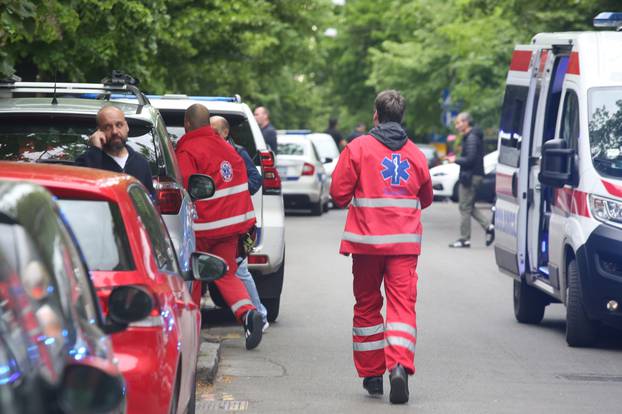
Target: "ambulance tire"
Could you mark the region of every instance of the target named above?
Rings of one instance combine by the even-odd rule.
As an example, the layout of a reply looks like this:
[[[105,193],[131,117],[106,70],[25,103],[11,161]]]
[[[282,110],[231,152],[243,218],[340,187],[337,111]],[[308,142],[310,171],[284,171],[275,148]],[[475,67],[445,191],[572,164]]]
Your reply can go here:
[[[546,306],[548,302],[543,293],[528,285],[525,280],[521,279],[520,281],[514,280],[514,290],[513,294],[514,310],[515,317],[518,322],[526,324],[537,324],[541,322],[543,318]]]
[[[571,347],[587,347],[591,346],[595,343],[598,332],[598,322],[590,320],[585,310],[579,274],[577,264],[574,258],[568,265],[567,273],[568,277],[568,294],[566,306],[566,338],[567,344]]]
[[[459,193],[458,195],[459,187],[459,182],[456,182],[454,186],[452,191],[452,195],[450,197],[451,201],[456,202],[460,201],[459,200]]]

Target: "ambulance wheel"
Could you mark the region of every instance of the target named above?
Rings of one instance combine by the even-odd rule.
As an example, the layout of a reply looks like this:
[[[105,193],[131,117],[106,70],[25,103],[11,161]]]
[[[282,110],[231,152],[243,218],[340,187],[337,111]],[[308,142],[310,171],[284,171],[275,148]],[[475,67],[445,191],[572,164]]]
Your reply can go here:
[[[268,322],[275,322],[279,314],[280,306],[280,295],[279,297],[266,299],[262,299],[262,302],[266,309],[267,313],[267,318]]]
[[[598,323],[589,319],[583,304],[583,298],[579,274],[576,262],[574,259],[569,263],[567,271],[568,279],[568,292],[566,308],[566,340],[568,345],[572,347],[587,347],[591,346],[595,343],[598,331]]]
[[[323,211],[323,207],[321,198],[319,199],[317,203],[315,203],[311,204],[311,214],[314,216],[321,216]]]
[[[537,324],[541,322],[543,318],[547,302],[542,293],[527,284],[525,280],[514,280],[513,296],[514,310],[515,317],[518,322],[528,324]]]
[[[459,188],[459,184],[457,181],[454,186],[452,191],[452,195],[450,197],[451,201],[456,202],[460,201],[459,200],[458,190]]]

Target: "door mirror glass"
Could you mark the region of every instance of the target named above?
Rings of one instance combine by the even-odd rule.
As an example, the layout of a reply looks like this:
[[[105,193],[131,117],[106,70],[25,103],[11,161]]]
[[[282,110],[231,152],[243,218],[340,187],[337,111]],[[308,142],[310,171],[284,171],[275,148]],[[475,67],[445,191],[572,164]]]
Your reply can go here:
[[[108,304],[108,317],[114,324],[125,325],[142,320],[148,316],[153,308],[154,302],[152,295],[144,288],[130,285],[120,286],[114,288],[109,297]]]
[[[213,196],[215,192],[215,185],[214,181],[210,176],[202,174],[194,174],[189,177],[188,186],[188,191],[192,200],[198,200],[205,199],[209,198]]]
[[[567,141],[560,139],[553,139],[544,143],[542,147],[542,158],[541,169],[539,179],[541,183],[555,187],[560,188],[567,184],[573,185],[575,181],[575,151],[571,148],[567,148]]]
[[[120,376],[113,375],[101,369],[94,366],[83,364],[68,365],[64,371],[58,394],[59,404],[63,412],[72,413],[108,413],[118,408],[124,400],[125,388],[123,380]]]
[[[329,157],[325,157],[327,158],[324,158],[322,162],[325,164],[330,163],[333,161],[333,158]]]
[[[192,274],[194,279],[206,282],[212,282],[222,277],[228,270],[228,265],[223,259],[215,255],[199,252],[194,252],[192,255]]]

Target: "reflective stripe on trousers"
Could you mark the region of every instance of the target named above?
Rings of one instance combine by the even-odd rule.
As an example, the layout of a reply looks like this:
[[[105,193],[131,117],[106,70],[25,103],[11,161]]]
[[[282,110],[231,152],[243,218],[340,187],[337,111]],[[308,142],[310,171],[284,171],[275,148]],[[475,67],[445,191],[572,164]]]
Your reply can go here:
[[[234,314],[242,307],[246,305],[249,305],[254,306],[251,301],[246,299],[243,299],[235,303],[230,306],[231,309]]]

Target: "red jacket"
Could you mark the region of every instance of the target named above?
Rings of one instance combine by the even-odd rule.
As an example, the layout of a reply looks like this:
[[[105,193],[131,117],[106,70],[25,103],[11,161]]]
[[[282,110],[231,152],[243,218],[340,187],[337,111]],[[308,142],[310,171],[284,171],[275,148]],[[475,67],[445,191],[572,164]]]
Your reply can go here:
[[[402,255],[418,255],[420,251],[422,228],[420,220],[421,210],[432,203],[432,187],[426,157],[408,138],[400,149],[392,150],[371,135],[364,135],[349,143],[340,155],[338,163],[332,175],[331,195],[334,203],[341,207],[346,206],[351,200],[340,248],[341,254]]]
[[[214,196],[208,199],[194,201],[198,215],[193,227],[197,237],[214,238],[220,238],[243,233],[249,229],[256,221],[252,202],[248,188],[248,180],[244,161],[233,147],[225,141],[209,126],[205,126],[184,135],[178,142],[175,150],[186,189],[189,176],[196,173],[209,175],[214,179],[216,190]]]

